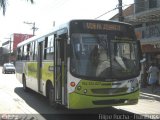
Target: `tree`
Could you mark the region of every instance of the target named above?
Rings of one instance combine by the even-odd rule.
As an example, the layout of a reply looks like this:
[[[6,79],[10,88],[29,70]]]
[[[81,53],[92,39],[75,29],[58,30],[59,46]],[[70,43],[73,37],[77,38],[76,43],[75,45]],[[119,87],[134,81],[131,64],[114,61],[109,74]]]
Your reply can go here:
[[[5,15],[6,11],[6,7],[7,3],[8,0],[0,0],[0,9],[1,7],[3,11],[3,15]],[[26,0],[29,1],[33,4],[34,2],[34,0]]]

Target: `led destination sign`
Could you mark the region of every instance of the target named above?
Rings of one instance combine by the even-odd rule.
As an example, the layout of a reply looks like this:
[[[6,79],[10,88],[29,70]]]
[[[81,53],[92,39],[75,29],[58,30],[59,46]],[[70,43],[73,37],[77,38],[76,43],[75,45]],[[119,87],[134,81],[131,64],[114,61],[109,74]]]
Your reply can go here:
[[[106,23],[95,23],[87,22],[86,24],[85,22],[85,27],[86,29],[95,30],[111,30],[120,31],[121,30],[121,26],[116,24]]]
[[[116,32],[120,32],[126,34],[128,34],[134,32],[133,30],[134,30],[132,26],[130,25],[116,22],[108,21],[96,21],[92,20],[88,21],[90,20],[79,21],[78,20],[76,21],[71,21],[70,26],[70,32],[73,33],[89,33],[98,34],[96,33],[101,34],[99,33],[104,34],[106,34],[106,32],[112,32],[112,31]]]

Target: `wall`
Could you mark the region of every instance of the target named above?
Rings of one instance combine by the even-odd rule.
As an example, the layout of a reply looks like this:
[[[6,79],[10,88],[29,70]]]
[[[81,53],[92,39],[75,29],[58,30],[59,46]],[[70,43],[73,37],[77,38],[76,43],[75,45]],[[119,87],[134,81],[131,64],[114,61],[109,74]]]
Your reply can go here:
[[[135,13],[143,12],[144,11],[156,8],[160,7],[160,0],[134,0],[135,4]],[[152,7],[153,7],[154,8],[152,8]]]
[[[17,44],[33,36],[33,35],[26,34],[22,34],[14,33],[13,36],[13,51],[16,50],[17,46]]]

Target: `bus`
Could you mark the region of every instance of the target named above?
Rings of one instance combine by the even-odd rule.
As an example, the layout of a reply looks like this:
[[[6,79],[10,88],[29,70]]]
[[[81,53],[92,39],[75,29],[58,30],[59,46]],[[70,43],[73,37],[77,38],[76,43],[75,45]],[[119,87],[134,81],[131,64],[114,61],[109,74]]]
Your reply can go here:
[[[24,41],[18,44],[17,47],[16,74],[17,78],[23,85],[23,89],[26,91],[30,89],[39,93],[46,97],[50,105],[54,106],[59,105],[63,106],[69,109],[77,109],[98,108],[121,105],[135,105],[138,101],[140,89],[140,82],[137,78],[140,73],[140,63],[141,55],[140,42],[136,38],[133,26],[129,24],[122,22],[99,20],[84,20],[78,19],[76,20],[71,20],[65,24],[54,28],[53,30],[40,36],[35,36]]]

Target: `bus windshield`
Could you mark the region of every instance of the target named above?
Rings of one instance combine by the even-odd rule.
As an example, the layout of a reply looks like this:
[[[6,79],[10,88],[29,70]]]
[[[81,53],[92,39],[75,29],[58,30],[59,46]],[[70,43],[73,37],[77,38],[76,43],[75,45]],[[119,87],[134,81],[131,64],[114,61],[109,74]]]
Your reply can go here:
[[[99,34],[79,33],[73,33],[71,36],[71,69],[70,69],[72,74],[81,77],[85,77],[93,79],[122,79],[126,79],[131,77],[136,76],[139,74],[139,59],[137,54],[138,52],[138,48],[135,40],[132,38],[128,36],[122,36],[122,34],[119,38],[119,32],[113,32],[106,34]]]

